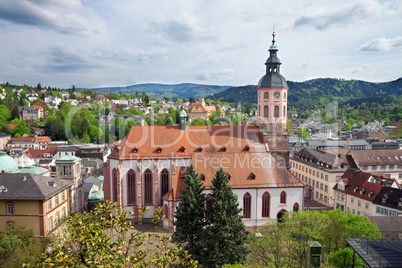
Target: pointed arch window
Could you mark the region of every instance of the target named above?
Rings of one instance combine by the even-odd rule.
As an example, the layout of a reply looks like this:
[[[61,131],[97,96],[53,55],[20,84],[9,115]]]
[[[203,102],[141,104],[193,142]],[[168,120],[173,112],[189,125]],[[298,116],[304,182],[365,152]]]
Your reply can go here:
[[[270,93],[266,92],[264,94],[264,99],[269,99],[269,94]]]
[[[299,212],[299,204],[297,203],[296,202],[293,206],[293,211],[297,212],[298,210]]]
[[[280,194],[280,204],[286,204],[286,198],[287,196],[285,191],[281,191],[283,192]]]
[[[283,106],[283,115],[285,118],[286,110],[286,106]]]
[[[167,169],[163,169],[161,173],[161,196],[163,197],[169,190],[169,173]]]
[[[268,106],[264,106],[264,117],[268,117],[269,115],[269,111]]]
[[[117,173],[117,169],[113,169],[112,174],[112,183],[113,197],[112,201],[115,202],[117,202],[117,195],[118,191],[117,186],[117,182],[118,178]]]
[[[271,217],[270,216],[270,196],[268,192],[265,192],[262,197],[262,217],[267,218]]]
[[[129,171],[127,174],[127,204],[130,205],[135,205],[135,199],[136,195],[135,191],[136,177],[135,173],[133,170],[129,170]]]
[[[274,109],[274,117],[279,117],[279,106],[275,106]]]
[[[144,203],[147,204],[152,204],[153,199],[152,194],[153,190],[152,183],[152,173],[148,168],[144,173]]]
[[[251,195],[248,193],[246,193],[243,197],[243,218],[250,219],[251,217]]]

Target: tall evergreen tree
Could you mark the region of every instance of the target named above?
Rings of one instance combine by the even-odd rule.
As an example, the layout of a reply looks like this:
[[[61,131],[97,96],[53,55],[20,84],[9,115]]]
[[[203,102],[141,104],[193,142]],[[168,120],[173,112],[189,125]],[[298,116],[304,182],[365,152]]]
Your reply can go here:
[[[205,246],[202,237],[205,225],[205,200],[204,187],[202,182],[192,165],[191,165],[185,176],[186,189],[181,190],[180,197],[182,200],[179,204],[178,208],[175,213],[175,220],[174,225],[176,226],[175,231],[172,236],[172,241],[189,252],[192,256],[193,259],[200,261]]]
[[[214,179],[212,180],[211,195],[206,202],[206,218],[207,228],[205,229],[204,238],[206,245],[203,256],[200,263],[207,267],[220,267],[225,264],[245,263],[249,250],[245,243],[247,236],[245,232],[245,226],[242,221],[241,208],[239,208],[238,198],[233,192],[231,186],[228,185],[229,179],[228,175],[221,167],[216,173]]]

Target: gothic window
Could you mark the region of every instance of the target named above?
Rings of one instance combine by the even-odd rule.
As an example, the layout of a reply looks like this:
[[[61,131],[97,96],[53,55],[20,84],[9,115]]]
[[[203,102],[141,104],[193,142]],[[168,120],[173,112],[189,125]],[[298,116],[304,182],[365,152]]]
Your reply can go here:
[[[286,193],[287,192],[283,191],[280,196],[280,203],[282,204],[286,204]]]
[[[169,219],[169,209],[167,205],[165,204],[164,206],[163,213],[165,217],[165,219]]]
[[[129,171],[127,174],[127,192],[128,190],[127,197],[128,197],[127,201],[128,205],[135,205],[135,196],[136,196],[135,192],[136,178],[135,173],[133,170],[129,170]]]
[[[297,212],[299,209],[299,204],[297,203],[295,203],[293,207],[293,211]]]
[[[283,115],[285,118],[286,111],[286,107],[284,105],[283,107]]]
[[[117,170],[115,169],[113,169],[112,174],[112,180],[113,200],[111,201],[116,202],[117,202],[117,195],[118,191],[117,186],[117,179],[118,181]]]
[[[269,218],[270,216],[270,196],[268,192],[265,192],[262,197],[262,217]]]
[[[152,183],[152,173],[148,168],[144,173],[144,203],[147,204],[152,204],[153,199],[152,194],[153,190]]]
[[[279,117],[279,106],[275,106],[274,109],[274,115],[275,117]]]
[[[243,218],[251,219],[251,195],[248,193],[246,193],[243,197]]]
[[[264,106],[264,117],[268,117],[269,115],[269,111],[268,106]]]
[[[163,197],[169,190],[169,173],[167,169],[163,169],[161,173],[161,196]]]
[[[264,99],[269,99],[269,94],[270,93],[266,92],[264,94]]]

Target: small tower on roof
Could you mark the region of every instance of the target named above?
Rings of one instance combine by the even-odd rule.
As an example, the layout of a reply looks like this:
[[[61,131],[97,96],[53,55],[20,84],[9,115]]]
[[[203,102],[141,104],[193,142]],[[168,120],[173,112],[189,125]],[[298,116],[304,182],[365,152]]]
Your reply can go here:
[[[272,35],[272,43],[269,49],[269,58],[265,61],[266,69],[266,73],[260,80],[257,87],[258,111],[258,121],[264,142],[268,145],[269,150],[271,153],[285,156],[285,161],[288,162],[288,135],[286,134],[287,100],[288,86],[285,78],[280,73],[281,63],[277,55],[278,49],[275,43],[275,29]]]

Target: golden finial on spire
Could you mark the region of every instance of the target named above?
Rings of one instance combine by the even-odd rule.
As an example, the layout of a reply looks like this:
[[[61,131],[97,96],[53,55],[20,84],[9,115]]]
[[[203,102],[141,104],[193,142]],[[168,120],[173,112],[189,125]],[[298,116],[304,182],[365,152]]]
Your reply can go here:
[[[275,25],[273,25],[273,35],[272,33],[273,39],[274,39],[276,35],[275,32]]]

